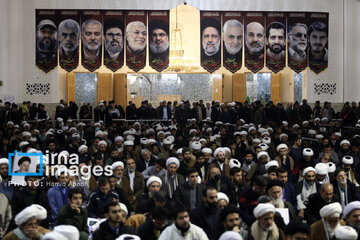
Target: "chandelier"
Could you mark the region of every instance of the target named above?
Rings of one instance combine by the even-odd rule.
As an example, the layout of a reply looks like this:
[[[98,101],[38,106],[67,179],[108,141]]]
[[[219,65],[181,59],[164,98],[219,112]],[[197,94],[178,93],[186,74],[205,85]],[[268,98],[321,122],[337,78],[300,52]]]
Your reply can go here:
[[[176,8],[176,15],[175,13],[176,19],[176,23],[175,27],[176,28],[171,31],[170,45],[171,47],[169,59],[169,67],[167,68],[167,72],[191,72],[196,70],[200,67],[196,64],[192,63],[193,58],[185,58],[184,54],[182,37],[182,30],[179,26],[178,23],[177,6]]]

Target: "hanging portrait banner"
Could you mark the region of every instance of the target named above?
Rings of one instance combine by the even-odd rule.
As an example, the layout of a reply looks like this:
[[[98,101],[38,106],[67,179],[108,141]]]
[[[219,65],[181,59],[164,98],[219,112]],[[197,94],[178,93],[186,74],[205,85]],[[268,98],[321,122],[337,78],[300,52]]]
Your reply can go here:
[[[38,67],[46,73],[47,73],[56,67],[58,63],[57,52],[57,10],[36,10],[36,18],[35,35],[36,39],[35,43],[36,55],[36,60],[35,58],[36,66]]]
[[[137,72],[144,68],[146,64],[146,58],[147,36],[147,27],[146,23],[147,17],[147,11],[128,11],[126,14],[126,63],[129,68]]]
[[[85,10],[87,11],[82,11],[81,18],[81,32],[82,30],[81,37],[81,60],[82,64],[85,68],[91,72],[95,71],[97,69],[101,66],[102,62],[102,38],[103,34],[102,17],[101,11]]]
[[[108,68],[114,72],[121,68],[124,64],[124,35],[125,37],[124,21],[125,19],[123,11],[103,11],[103,22],[104,32],[103,30],[104,38],[104,65]]]
[[[247,12],[244,17],[245,37],[245,65],[248,69],[254,73],[258,72],[260,70],[264,67],[264,56],[265,34],[265,28],[264,30],[265,22],[265,13],[261,12]]]
[[[206,11],[200,11],[200,26],[201,30],[200,35],[201,66],[206,70],[211,73],[218,69],[221,65],[221,19],[220,12]]]
[[[154,69],[159,72],[163,71],[165,69],[169,66],[169,45],[170,47],[169,40],[170,40],[169,35],[169,11],[149,11],[148,15],[149,33],[149,65]]]
[[[243,12],[223,12],[222,15],[223,30],[222,28],[223,36],[223,66],[228,70],[233,73],[234,73],[240,69],[242,65],[242,60],[243,38]]]
[[[64,69],[68,72],[70,72],[78,67],[79,61],[79,42],[81,34],[80,21],[80,16],[78,10],[59,10],[59,17],[58,15],[59,22],[58,31],[59,53],[59,61],[60,67]]]
[[[270,12],[266,14],[266,31],[265,35],[266,43],[266,66],[272,71],[276,74],[280,71],[285,67],[286,55],[286,17],[285,13],[281,12]]]
[[[327,68],[328,64],[328,28],[329,18],[328,20],[329,13],[309,13],[309,28],[308,32],[309,36],[309,68],[317,74],[318,74]]]
[[[287,33],[288,39],[287,37],[288,45],[288,66],[297,73],[299,73],[305,69],[308,64],[307,60],[308,58],[307,54],[308,44],[308,13],[287,13],[287,26],[288,30]]]

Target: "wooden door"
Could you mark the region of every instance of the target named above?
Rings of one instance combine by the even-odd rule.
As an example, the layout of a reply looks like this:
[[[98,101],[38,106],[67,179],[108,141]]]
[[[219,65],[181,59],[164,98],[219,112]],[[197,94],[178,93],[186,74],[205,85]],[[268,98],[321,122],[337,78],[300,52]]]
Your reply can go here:
[[[275,104],[282,101],[281,90],[281,75],[280,73],[276,74],[271,73],[271,84],[270,89],[271,87],[270,96],[271,101]]]
[[[104,100],[108,102],[112,100],[113,100],[113,83],[112,74],[110,73],[98,73],[97,92],[97,102]]]
[[[232,101],[243,102],[246,100],[246,77],[245,73],[240,73],[236,74],[233,74],[232,79]]]
[[[220,78],[218,77],[214,77],[214,75],[213,74],[212,81],[212,99],[213,101],[220,100],[218,101],[223,102],[223,87],[224,89],[223,80],[223,76],[222,74]]]
[[[124,108],[125,111],[127,104],[127,83],[126,74],[120,73],[114,73],[113,76],[113,86],[114,84],[113,91],[113,95],[115,103],[115,104],[120,105]]]
[[[67,102],[69,106],[70,101],[76,102],[75,101],[75,73],[71,72],[72,73],[67,73]]]

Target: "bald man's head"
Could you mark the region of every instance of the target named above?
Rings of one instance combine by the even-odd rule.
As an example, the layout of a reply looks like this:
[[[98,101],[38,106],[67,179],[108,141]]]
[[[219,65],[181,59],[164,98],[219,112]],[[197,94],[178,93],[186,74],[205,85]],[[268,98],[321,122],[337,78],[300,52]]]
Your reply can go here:
[[[324,183],[321,187],[320,192],[321,196],[325,202],[330,203],[333,197],[333,185],[330,183]]]

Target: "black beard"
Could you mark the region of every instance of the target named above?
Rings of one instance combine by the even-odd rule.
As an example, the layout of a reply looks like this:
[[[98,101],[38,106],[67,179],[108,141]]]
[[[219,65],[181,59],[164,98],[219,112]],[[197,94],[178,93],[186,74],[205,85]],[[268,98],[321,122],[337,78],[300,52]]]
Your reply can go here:
[[[175,223],[176,226],[182,233],[184,236],[184,233],[188,231],[190,227],[190,223],[188,227],[184,228],[183,228],[179,226]]]
[[[219,164],[220,163],[224,163],[225,161],[225,159],[218,159]]]

